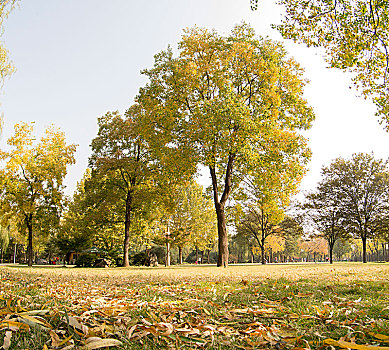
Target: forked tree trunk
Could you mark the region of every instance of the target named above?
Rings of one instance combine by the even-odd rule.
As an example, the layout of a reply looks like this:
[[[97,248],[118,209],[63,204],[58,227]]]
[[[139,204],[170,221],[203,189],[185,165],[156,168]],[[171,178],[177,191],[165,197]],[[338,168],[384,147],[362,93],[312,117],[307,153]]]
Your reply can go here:
[[[218,184],[215,167],[211,166],[209,168],[211,176],[213,193],[214,203],[217,217],[218,235],[218,255],[217,266],[220,267],[222,266],[227,267],[228,265],[228,239],[226,226],[225,209],[225,205],[230,194],[232,189],[232,171],[235,158],[235,154],[229,154],[228,161],[225,176],[225,180],[223,192],[219,200]]]

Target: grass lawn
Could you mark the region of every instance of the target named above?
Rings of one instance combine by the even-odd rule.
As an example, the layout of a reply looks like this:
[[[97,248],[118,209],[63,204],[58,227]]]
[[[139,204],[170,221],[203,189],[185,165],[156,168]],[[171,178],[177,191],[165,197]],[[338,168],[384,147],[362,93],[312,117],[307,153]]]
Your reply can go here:
[[[22,267],[0,266],[0,349],[75,349],[192,349],[196,348],[215,349],[337,349],[342,348],[361,349],[389,349],[389,264],[338,263],[331,266],[327,264],[253,265],[230,266],[226,269],[213,266],[184,266],[149,268],[85,269],[57,267]]]

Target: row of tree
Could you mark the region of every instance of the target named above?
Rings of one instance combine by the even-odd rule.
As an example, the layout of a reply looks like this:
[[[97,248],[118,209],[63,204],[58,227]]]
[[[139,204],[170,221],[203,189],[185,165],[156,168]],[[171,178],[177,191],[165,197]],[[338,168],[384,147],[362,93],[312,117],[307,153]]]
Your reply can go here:
[[[67,145],[63,133],[50,127],[39,143],[34,142],[31,125],[22,123],[15,126],[15,135],[8,140],[9,149],[0,153],[4,165],[0,171],[0,209],[4,228],[11,224],[21,232],[27,232],[27,258],[30,266],[33,260],[33,237],[51,237],[47,242],[65,252],[82,250],[96,244],[112,255],[121,251],[123,266],[129,266],[129,252],[136,247],[149,247],[153,244],[166,245],[166,264],[169,265],[169,250],[172,245],[178,247],[181,262],[183,248],[188,245],[204,251],[212,249],[216,230],[218,241],[218,266],[227,266],[229,261],[227,223],[236,223],[236,236],[252,237],[261,253],[261,262],[265,263],[268,241],[294,241],[287,233],[299,224],[315,226],[311,235],[322,236],[328,241],[331,263],[333,246],[339,238],[346,239],[350,235],[361,237],[365,262],[367,240],[385,232],[387,193],[387,164],[368,155],[356,155],[349,161],[339,159],[323,170],[324,179],[300,207],[305,221],[289,222],[285,218],[285,211],[305,172],[310,153],[306,140],[298,132],[310,127],[315,115],[303,97],[304,80],[300,66],[289,57],[280,43],[257,37],[250,26],[242,24],[235,27],[229,36],[222,36],[215,32],[195,27],[184,32],[176,58],[170,48],[156,55],[154,67],[143,72],[150,80],[140,91],[135,102],[122,117],[118,112],[109,113],[98,119],[98,133],[91,143],[92,154],[89,160],[89,167],[71,201],[63,196],[63,181],[68,165],[74,163],[75,145]],[[194,180],[200,166],[209,170],[211,185],[206,196]]]
[[[251,207],[284,207],[303,176],[310,152],[298,130],[309,128],[314,116],[303,95],[304,80],[300,66],[289,57],[280,43],[257,37],[250,26],[243,24],[235,27],[229,36],[221,36],[215,32],[195,27],[184,32],[176,58],[170,48],[156,55],[154,67],[143,72],[149,79],[149,83],[140,90],[135,102],[122,117],[117,113],[108,113],[99,119],[99,133],[92,143],[92,155],[89,161],[90,172],[82,182],[65,216],[60,220],[63,205],[59,199],[66,167],[73,162],[74,145],[56,144],[60,138],[58,133],[33,148],[29,126],[25,124],[17,126],[15,136],[8,141],[12,151],[2,153],[2,158],[6,165],[1,174],[3,221],[12,218],[28,229],[28,261],[32,264],[32,232],[51,231],[56,220],[62,225],[70,225],[66,232],[82,240],[99,227],[111,237],[123,226],[123,265],[127,267],[130,245],[136,241],[147,244],[149,233],[171,238],[165,240],[167,245],[178,230],[185,231],[187,223],[177,226],[184,219],[174,210],[181,206],[176,202],[178,189],[192,180],[199,166],[205,166],[209,171],[212,183],[210,191],[216,215],[218,238],[218,266],[228,266],[228,239],[226,223],[226,210],[229,200],[240,202],[240,213],[249,212]],[[45,217],[54,217],[45,228]],[[201,218],[211,217],[205,214],[203,204]]]

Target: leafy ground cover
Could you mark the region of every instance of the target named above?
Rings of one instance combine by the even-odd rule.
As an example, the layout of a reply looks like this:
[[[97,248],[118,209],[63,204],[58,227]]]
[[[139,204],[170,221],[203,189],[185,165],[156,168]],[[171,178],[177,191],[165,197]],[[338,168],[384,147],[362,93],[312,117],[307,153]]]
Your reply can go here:
[[[232,266],[226,269],[209,266],[158,268],[100,269],[82,269],[57,267],[35,268],[0,267],[0,345],[4,350],[13,349],[179,349],[307,349],[389,349],[389,264],[368,264],[350,263],[331,266],[326,264],[245,266]]]

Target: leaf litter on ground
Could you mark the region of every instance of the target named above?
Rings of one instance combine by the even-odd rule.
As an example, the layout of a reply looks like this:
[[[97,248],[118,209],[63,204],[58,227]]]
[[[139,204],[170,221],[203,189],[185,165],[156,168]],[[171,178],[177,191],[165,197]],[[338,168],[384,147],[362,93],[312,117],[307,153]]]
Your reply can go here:
[[[389,282],[382,270],[368,276],[355,274],[354,279],[342,283],[340,270],[321,279],[314,279],[299,272],[302,277],[293,279],[282,277],[272,280],[267,277],[256,279],[251,276],[230,276],[226,279],[212,279],[212,275],[196,277],[186,275],[174,279],[160,275],[156,278],[126,275],[126,270],[122,269],[123,275],[110,278],[95,271],[90,275],[85,271],[50,269],[36,270],[1,268],[0,305],[0,344],[4,350],[31,349],[65,350],[69,349],[196,348],[232,348],[252,349],[265,348],[288,349],[378,349],[389,350],[389,327],[388,314],[384,312],[389,306],[389,297],[381,292],[388,289]]]

